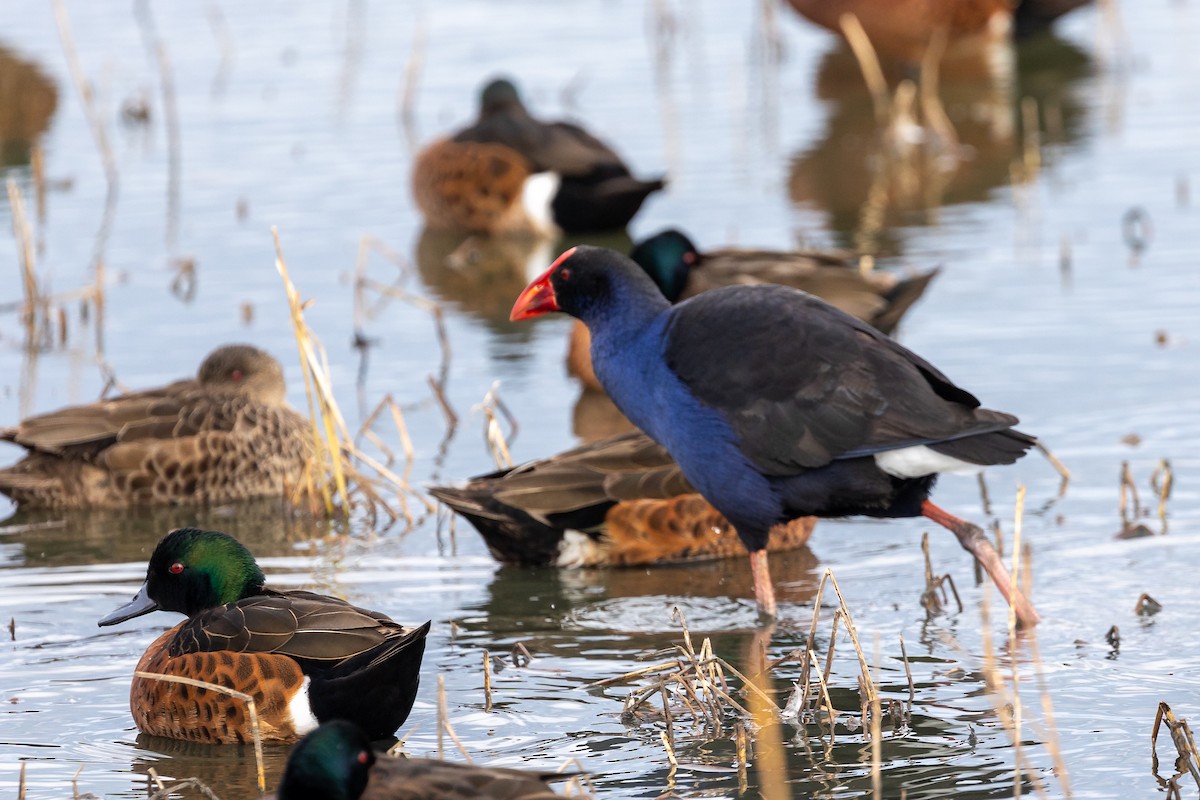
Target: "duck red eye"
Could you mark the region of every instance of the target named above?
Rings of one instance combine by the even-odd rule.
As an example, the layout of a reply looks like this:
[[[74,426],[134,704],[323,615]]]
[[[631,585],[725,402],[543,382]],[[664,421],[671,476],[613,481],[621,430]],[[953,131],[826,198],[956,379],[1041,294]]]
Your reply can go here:
[[[231,371],[230,378],[235,382],[240,382],[243,377],[243,371],[236,369]]]
[[[367,751],[360,751],[357,757],[358,763],[366,765],[369,761],[369,755]]]
[[[179,574],[183,572],[185,568],[181,562],[176,562],[171,564],[168,571],[172,574]]]

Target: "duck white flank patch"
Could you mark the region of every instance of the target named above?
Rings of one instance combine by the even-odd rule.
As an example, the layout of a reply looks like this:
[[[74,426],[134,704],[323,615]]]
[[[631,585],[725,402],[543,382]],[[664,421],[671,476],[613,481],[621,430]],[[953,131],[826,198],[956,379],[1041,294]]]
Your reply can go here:
[[[317,728],[319,723],[312,711],[309,696],[309,690],[312,679],[306,675],[300,688],[293,696],[289,702],[288,707],[294,730],[299,735],[303,735]]]
[[[552,204],[561,183],[561,177],[555,172],[540,172],[532,175],[526,179],[522,189],[521,205],[537,231],[549,235],[558,236],[559,230],[553,216]]]
[[[603,563],[606,552],[605,548],[589,535],[578,530],[566,529],[559,545],[555,566],[573,568],[589,566]]]

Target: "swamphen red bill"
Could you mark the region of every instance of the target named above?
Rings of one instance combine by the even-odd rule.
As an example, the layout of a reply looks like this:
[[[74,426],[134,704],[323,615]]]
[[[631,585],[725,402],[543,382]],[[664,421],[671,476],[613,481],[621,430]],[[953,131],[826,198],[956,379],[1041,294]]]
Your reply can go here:
[[[951,530],[984,567],[1025,625],[1039,619],[1031,604],[1013,587],[1006,568],[980,528],[941,509],[927,499],[939,474],[1013,463],[1035,444],[1035,438],[1013,429],[1019,420],[1012,415],[987,409],[928,362],[866,324],[801,291],[773,284],[716,288],[673,307],[641,268],[612,249],[579,246],[565,252],[519,296],[510,318],[519,321],[559,310],[582,320],[590,330],[595,373],[614,402],[629,419],[668,450],[695,488],[733,523],[751,555],[756,597],[761,612],[774,617],[775,605],[765,548],[771,526],[801,516],[927,517]]]

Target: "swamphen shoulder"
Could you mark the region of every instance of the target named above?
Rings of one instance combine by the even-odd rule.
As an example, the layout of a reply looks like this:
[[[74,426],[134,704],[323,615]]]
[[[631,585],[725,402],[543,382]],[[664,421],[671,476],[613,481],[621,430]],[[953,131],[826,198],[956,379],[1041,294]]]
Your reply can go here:
[[[598,379],[621,411],[671,453],[692,485],[733,524],[749,550],[760,611],[773,617],[775,606],[765,547],[771,526],[799,516],[927,517],[952,530],[991,576],[1024,623],[1035,623],[1038,615],[1022,595],[1010,596],[1011,582],[1001,560],[979,528],[937,507],[927,499],[939,472],[972,471],[1017,460],[1037,440],[1014,429],[1017,417],[988,409],[925,360],[869,326],[802,291],[775,285],[721,287],[672,306],[642,269],[613,250],[581,246],[567,251],[519,296],[511,316],[515,321],[558,310],[583,320],[592,334],[592,356]]]

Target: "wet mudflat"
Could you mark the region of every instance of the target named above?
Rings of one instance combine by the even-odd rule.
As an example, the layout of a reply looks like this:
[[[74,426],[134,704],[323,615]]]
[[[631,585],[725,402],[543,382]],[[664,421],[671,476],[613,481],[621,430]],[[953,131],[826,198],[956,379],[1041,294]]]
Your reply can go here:
[[[464,478],[493,468],[478,405],[493,383],[520,426],[508,443],[517,461],[570,447],[585,418],[563,367],[568,320],[515,324],[505,321],[529,259],[540,271],[564,244],[538,254],[467,250],[446,266],[458,243],[423,232],[407,188],[414,149],[473,115],[477,85],[497,71],[515,75],[540,114],[576,116],[611,139],[639,172],[669,171],[670,190],[650,201],[629,232],[634,239],[676,224],[706,246],[845,246],[876,253],[879,270],[943,269],[898,336],[990,406],[1016,412],[1072,471],[1065,497],[1056,471],[1037,454],[988,475],[988,507],[974,479],[943,478],[938,503],[980,523],[998,519],[1011,548],[1016,487],[1027,489],[1022,531],[1042,625],[1011,643],[994,593],[976,586],[968,559],[948,535],[918,520],[821,522],[808,548],[772,559],[784,611],[767,647],[778,658],[805,644],[821,575],[835,572],[881,696],[907,709],[883,725],[880,770],[886,797],[1011,796],[1017,761],[1025,766],[1022,791],[1082,797],[1148,796],[1176,774],[1172,745],[1161,735],[1156,773],[1149,738],[1159,701],[1195,715],[1200,656],[1193,623],[1200,606],[1191,565],[1200,560],[1198,474],[1200,235],[1197,9],[1170,2],[1123,8],[1119,27],[1095,11],[1064,19],[1055,36],[1020,48],[1010,77],[968,85],[944,77],[944,99],[966,156],[941,179],[894,186],[881,204],[862,165],[874,128],[858,68],[832,39],[779,8],[773,25],[737,4],[678,4],[586,3],[567,13],[531,2],[442,6],[155,6],[152,21],[125,8],[65,3],[120,179],[108,235],[100,241],[108,183],[48,5],[18,0],[0,35],[0,69],[36,73],[34,113],[55,93],[43,125],[45,213],[37,222],[35,171],[26,148],[5,145],[2,170],[25,196],[40,244],[37,273],[50,293],[68,293],[95,281],[95,252],[103,252],[105,303],[102,337],[74,300],[61,302],[65,331],[26,347],[17,241],[5,216],[0,251],[0,422],[99,396],[106,380],[98,352],[125,387],[144,387],[187,375],[216,343],[249,340],[283,359],[296,407],[306,406],[269,229],[277,225],[294,282],[314,303],[307,320],[328,347],[335,390],[353,429],[388,392],[402,405],[415,445],[413,483]],[[471,528],[426,518],[386,529],[285,518],[271,503],[217,510],[13,517],[0,530],[0,621],[14,626],[0,635],[0,785],[14,792],[23,763],[29,798],[61,797],[78,770],[81,791],[141,797],[149,767],[165,777],[200,777],[226,799],[255,792],[251,750],[185,747],[136,735],[126,703],[136,656],[174,619],[164,613],[101,631],[94,621],[134,593],[153,543],[170,527],[197,523],[239,535],[278,585],[319,587],[411,623],[433,618],[423,689],[406,728],[409,753],[438,750],[437,675],[444,675],[448,720],[477,761],[552,768],[578,757],[604,797],[738,796],[741,779],[730,725],[718,736],[675,720],[675,769],[667,762],[661,718],[621,715],[628,687],[584,688],[652,662],[637,659],[683,641],[670,609],[682,609],[693,637],[736,665],[761,641],[744,563],[601,572],[497,568]],[[828,680],[838,727],[781,725],[793,797],[870,795],[873,754],[858,719],[860,662],[840,636]],[[444,351],[428,310],[374,293],[357,319],[353,276],[364,235],[400,254],[402,267],[374,252],[365,273],[441,305],[451,349]],[[952,574],[964,605],[927,618],[921,533],[928,529],[933,571]],[[1015,672],[1022,703],[1017,748],[997,711],[988,673],[1010,694]],[[1146,515],[1124,522],[1118,510],[1121,463],[1127,462]],[[169,136],[156,41],[169,57],[179,136]],[[1037,100],[1037,159],[1023,154],[1021,97]],[[1163,521],[1149,480],[1164,458],[1175,476]],[[823,658],[837,601],[825,590],[816,649]],[[484,710],[483,650],[508,664],[493,674],[492,710]],[[439,376],[459,423],[451,430],[427,383]],[[772,670],[781,706],[799,670],[794,660]],[[276,779],[286,752],[267,749],[268,785]],[[1143,591],[1163,605],[1156,615],[1134,612]],[[371,343],[365,358],[351,344],[357,328]],[[913,676],[911,711],[900,638]],[[1151,536],[1116,538],[1140,522]],[[533,660],[509,657],[521,643]]]

